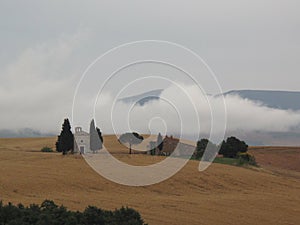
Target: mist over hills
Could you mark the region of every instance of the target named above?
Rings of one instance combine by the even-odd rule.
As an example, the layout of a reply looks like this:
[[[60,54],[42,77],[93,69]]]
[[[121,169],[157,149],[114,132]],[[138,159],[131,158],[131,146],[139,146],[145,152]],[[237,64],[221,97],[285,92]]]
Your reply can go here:
[[[241,97],[242,98],[251,100],[257,102],[261,103],[261,104],[270,108],[280,109],[287,110],[296,110],[294,111],[300,110],[300,92],[280,91],[258,90],[233,90],[223,94],[224,96],[231,95],[237,95]]]
[[[122,102],[126,104],[131,104],[133,103],[142,106],[152,101],[159,100],[161,95],[163,91],[163,89],[158,89],[150,91],[141,94],[127,97],[118,99],[119,102]]]
[[[300,92],[283,91],[267,90],[232,90],[221,94],[214,95],[214,97],[220,97],[221,95],[225,96],[232,95],[236,95],[244,99],[247,99],[263,105],[270,108],[288,110],[293,110],[295,111],[300,110]],[[134,103],[142,106],[150,102],[155,100],[159,100],[162,93],[164,89],[157,89],[137,95],[121,98],[118,101],[128,104],[129,103]]]
[[[44,137],[55,136],[56,134],[50,132],[46,132],[44,133],[40,131],[34,129],[28,128],[23,128],[21,129],[16,130],[6,129],[1,129],[0,132],[0,138],[23,138],[40,137]]]
[[[254,90],[233,90],[222,94],[212,95],[207,95],[213,100],[223,95],[229,104],[229,114],[231,118],[229,122],[229,127],[233,124],[232,129],[227,130],[225,138],[229,136],[236,136],[244,140],[250,145],[300,145],[300,126],[299,122],[300,106],[300,92],[280,91]],[[153,103],[159,103],[164,91],[163,89],[157,89],[151,91],[118,99],[117,102],[124,104],[133,104],[138,107],[145,107]],[[0,138],[19,137],[36,137],[55,136],[58,134],[59,130],[55,133],[45,132],[29,128],[17,129],[19,130],[5,129],[0,130]],[[251,111],[253,107],[245,109],[243,108],[248,105],[246,104],[255,105],[255,109],[263,109],[254,112]],[[272,125],[280,123],[282,121],[281,130]],[[261,123],[267,119],[271,120],[266,126]],[[277,112],[276,117],[272,117],[272,113]],[[171,130],[172,134],[176,135],[176,130]],[[141,118],[142,118],[146,115],[140,114]],[[42,130],[47,130],[44,126]],[[254,121],[252,117],[256,116]],[[248,125],[244,125],[246,121]],[[252,126],[248,124],[252,122]],[[249,115],[249,109],[251,112]],[[105,129],[103,131],[105,134]]]
[[[266,107],[273,110],[293,111],[297,113],[300,109],[300,92],[282,91],[270,90],[232,90],[222,94],[212,95],[207,95],[216,98],[223,96],[228,97],[236,96],[244,100],[247,100],[256,104],[260,107]],[[300,129],[299,124],[295,124],[295,125],[291,130],[287,131],[262,131],[258,129],[254,129],[249,131],[243,131],[243,124],[241,124],[241,129],[234,131],[226,131],[225,137],[231,136],[233,135],[247,141],[248,144],[253,145],[300,145]],[[163,91],[164,90],[160,89],[120,99],[118,100],[124,103],[134,103],[141,106],[145,105],[153,101],[158,101]],[[260,117],[269,117],[265,114]]]
[[[300,110],[300,92],[283,91],[267,90],[232,90],[223,94],[224,97],[229,96],[239,96],[240,98],[249,100],[268,108],[289,111],[296,111],[296,112]],[[295,124],[293,128],[289,131],[285,132],[273,131],[267,132],[259,131],[259,130],[247,132],[239,132],[228,134],[226,135],[235,135],[247,141],[251,145],[280,145],[291,146],[300,144],[300,129],[299,124]],[[264,116],[269,116],[267,115],[261,115]],[[221,95],[216,95],[217,97]]]

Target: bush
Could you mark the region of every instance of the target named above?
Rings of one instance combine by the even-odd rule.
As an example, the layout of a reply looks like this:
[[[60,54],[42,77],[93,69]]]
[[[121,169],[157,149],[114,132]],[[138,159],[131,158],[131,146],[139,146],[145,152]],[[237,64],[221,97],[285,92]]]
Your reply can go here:
[[[45,148],[44,146],[41,150],[41,152],[54,152],[52,148],[46,146]]]
[[[246,152],[247,153],[243,153],[239,152],[237,155],[238,163],[240,165],[249,164],[247,165],[257,166],[257,164],[254,156]]]
[[[57,206],[54,202],[49,200],[45,200],[40,206],[35,204],[30,205],[29,207],[25,207],[22,205],[15,206],[10,203],[4,206],[0,200],[0,225],[4,224],[11,225],[146,225],[142,219],[139,213],[133,209],[123,207],[114,211],[108,211],[100,209],[96,207],[90,206],[86,208],[84,212],[72,211],[67,210],[64,206]]]

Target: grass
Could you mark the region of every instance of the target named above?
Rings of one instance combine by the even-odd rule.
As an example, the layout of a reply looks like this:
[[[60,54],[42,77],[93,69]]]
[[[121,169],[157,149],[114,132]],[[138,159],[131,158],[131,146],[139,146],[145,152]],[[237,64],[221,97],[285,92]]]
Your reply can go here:
[[[254,166],[258,167],[258,166],[255,161],[247,161],[240,158],[225,158],[221,157],[219,158],[214,158],[216,159],[212,162],[216,163],[228,165],[235,166]]]
[[[236,166],[240,164],[238,162],[239,160],[235,158],[229,158],[217,157],[219,158],[214,158],[216,159],[212,162],[216,163],[228,165],[231,165]]]

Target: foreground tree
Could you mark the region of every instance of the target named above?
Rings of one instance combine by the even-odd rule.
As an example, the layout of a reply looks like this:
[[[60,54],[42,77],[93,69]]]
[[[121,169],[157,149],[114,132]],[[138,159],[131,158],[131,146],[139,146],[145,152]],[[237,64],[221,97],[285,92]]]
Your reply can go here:
[[[143,136],[142,136],[135,132],[131,133],[126,133],[121,135],[119,139],[119,142],[123,144],[129,144],[129,154],[132,154],[132,145],[140,144],[144,139]]]
[[[99,136],[99,131],[100,131],[98,127],[96,130],[94,120],[92,120],[90,126],[90,148],[93,152],[94,153],[99,150],[102,149],[102,143],[103,139],[102,136]],[[102,141],[101,139],[102,137]],[[101,132],[100,133],[101,135]]]
[[[74,136],[71,130],[71,126],[69,120],[67,119],[65,119],[63,124],[62,126],[62,130],[59,136],[58,137],[56,144],[56,150],[63,153],[63,155],[67,154],[67,152],[71,151],[73,154],[74,148]]]
[[[243,153],[247,152],[248,148],[248,145],[243,141],[242,141],[235,137],[230,137],[225,141],[223,141],[219,152],[223,157],[232,158],[236,158],[239,152],[242,153]]]

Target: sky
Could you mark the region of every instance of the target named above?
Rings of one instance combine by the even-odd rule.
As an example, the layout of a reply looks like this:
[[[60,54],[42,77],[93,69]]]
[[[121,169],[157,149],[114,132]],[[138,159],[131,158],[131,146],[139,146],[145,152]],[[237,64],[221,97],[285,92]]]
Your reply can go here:
[[[221,90],[204,79],[205,92],[211,94],[241,89],[284,90],[299,91],[300,78],[299,74],[300,46],[300,2],[296,0],[262,0],[192,1],[73,1],[29,1],[0,0],[0,7],[1,47],[0,56],[0,102],[1,106],[0,129],[18,129],[27,127],[47,132],[57,132],[60,128],[63,117],[72,117],[72,105],[78,84],[85,70],[96,58],[115,47],[130,42],[145,40],[160,40],[179,44],[191,50],[202,58],[213,72],[221,87]],[[142,76],[156,75],[159,68],[154,69],[150,74],[142,73],[142,68],[133,67],[137,69],[126,71],[110,84],[113,88],[109,89],[105,95],[109,96],[112,89],[117,89],[129,83],[128,76],[135,73],[131,79]],[[123,94],[136,94],[153,87],[172,89],[172,85],[146,80]],[[97,70],[86,85],[100,87],[108,75]],[[182,55],[179,51],[173,54],[174,61],[187,65],[190,61],[193,72],[193,60],[182,59]],[[183,78],[179,72],[175,81],[192,89],[194,84]],[[170,78],[174,71],[161,69],[161,75]],[[94,98],[86,87],[86,98]],[[142,47],[135,53],[143,55]],[[143,68],[150,72],[152,66]],[[122,63],[116,59],[114,63]],[[259,119],[256,124],[262,124]]]

